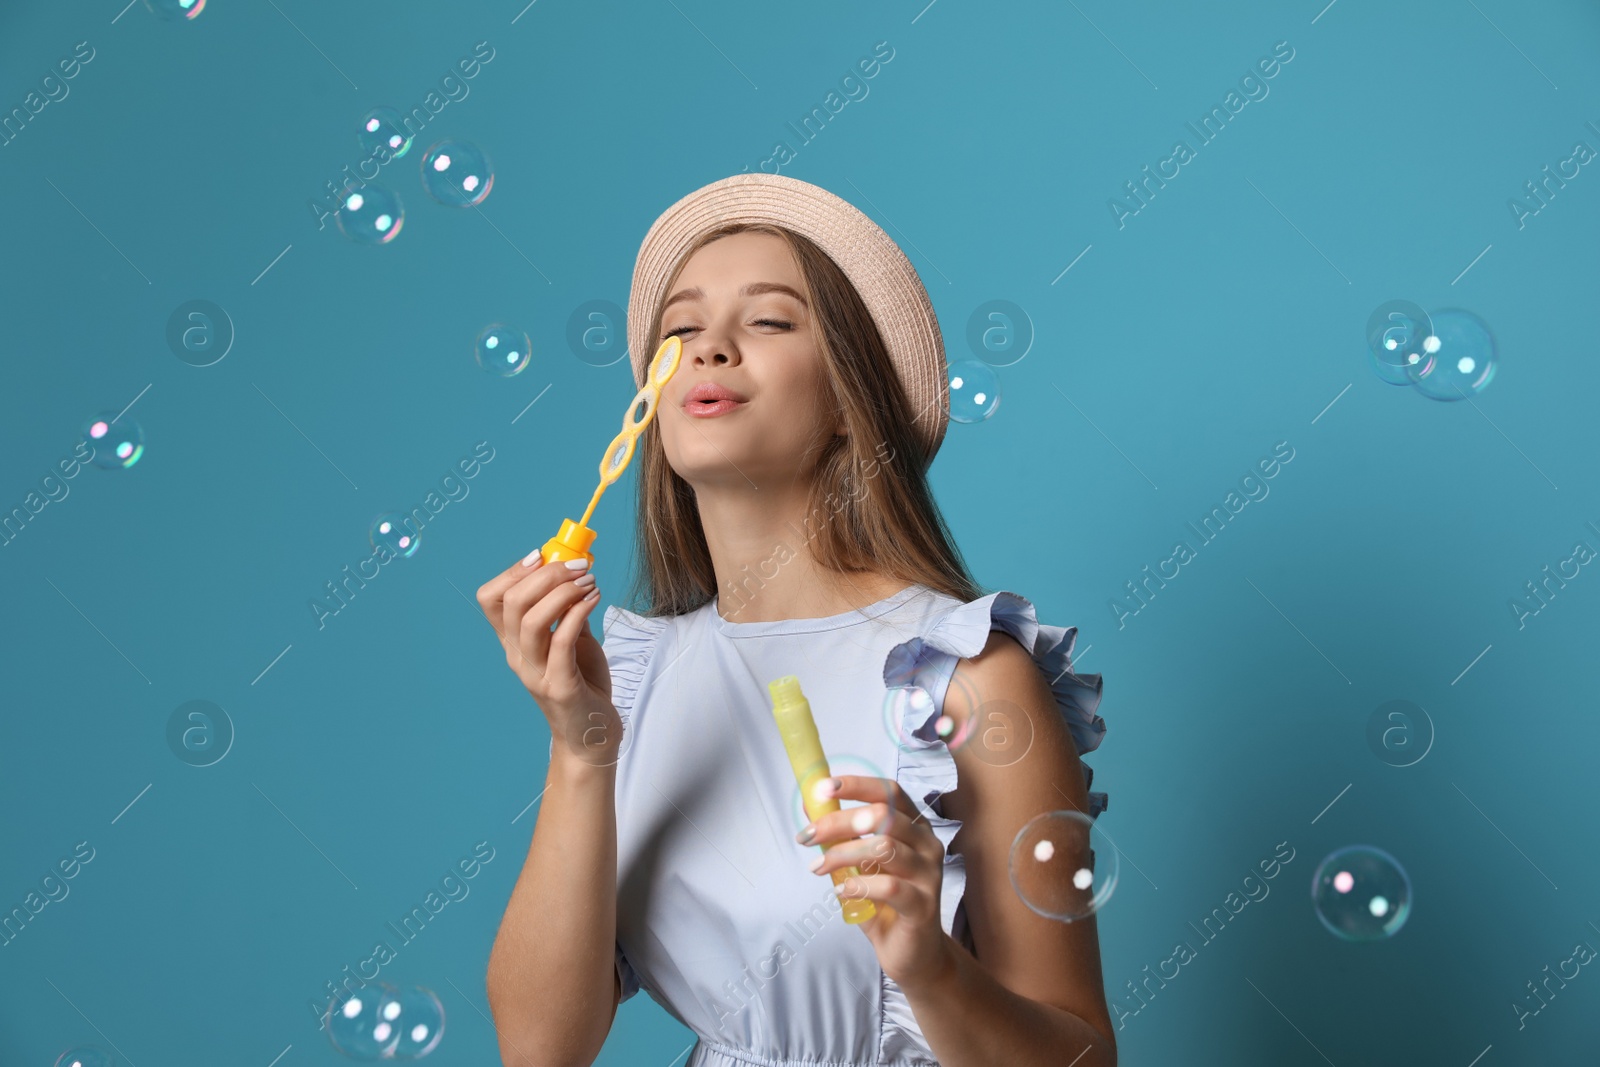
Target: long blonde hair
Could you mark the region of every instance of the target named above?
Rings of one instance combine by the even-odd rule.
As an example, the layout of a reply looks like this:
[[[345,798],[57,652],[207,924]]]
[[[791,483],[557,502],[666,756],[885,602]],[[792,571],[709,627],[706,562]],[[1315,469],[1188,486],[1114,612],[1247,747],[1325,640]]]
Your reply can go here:
[[[829,408],[841,414],[848,432],[823,444],[809,494],[804,532],[794,531],[822,567],[842,574],[873,573],[925,586],[967,602],[985,595],[970,575],[931,492],[925,474],[930,463],[912,426],[913,413],[876,323],[852,283],[832,259],[808,238],[776,225],[736,223],[709,230],[683,255],[662,294],[669,294],[693,252],[717,239],[740,232],[765,233],[785,240],[799,265],[815,320]],[[638,470],[637,553],[629,600],[648,616],[676,616],[703,606],[717,594],[715,574],[692,487],[669,466],[661,442],[658,417],[639,439]],[[664,308],[653,310],[650,337],[659,344]],[[794,548],[780,543],[775,556]]]

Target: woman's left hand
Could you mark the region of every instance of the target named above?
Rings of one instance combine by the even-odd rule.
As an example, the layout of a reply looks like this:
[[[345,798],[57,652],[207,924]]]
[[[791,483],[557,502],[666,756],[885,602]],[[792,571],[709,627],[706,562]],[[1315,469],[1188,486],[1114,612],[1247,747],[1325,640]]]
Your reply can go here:
[[[861,873],[836,887],[842,901],[866,897],[874,902],[877,914],[859,925],[873,945],[883,972],[903,987],[909,979],[924,979],[941,971],[950,941],[941,924],[941,893],[944,846],[896,780],[869,776],[841,775],[818,783],[818,797],[868,801],[865,805],[839,810],[822,817],[796,837],[803,844],[832,845],[812,868],[820,878],[837,869],[856,866]]]

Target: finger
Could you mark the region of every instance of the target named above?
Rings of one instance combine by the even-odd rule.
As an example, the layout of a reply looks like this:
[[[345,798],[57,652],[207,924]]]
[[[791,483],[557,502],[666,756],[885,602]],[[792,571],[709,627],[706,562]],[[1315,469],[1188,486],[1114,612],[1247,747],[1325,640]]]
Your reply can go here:
[[[862,842],[888,838],[896,847],[923,858],[933,865],[942,865],[945,853],[944,845],[925,820],[915,821],[900,816],[887,814],[883,805],[867,805],[839,813],[850,817],[849,829],[853,833],[863,827],[875,837],[867,838],[820,838],[814,843],[839,842],[828,849],[829,853],[842,848],[859,848]]]
[[[891,907],[905,918],[914,922],[940,922],[941,918],[937,901],[927,889],[914,881],[887,874],[853,876],[834,890],[842,900],[868,899]]]
[[[858,775],[841,775],[821,781],[816,788],[817,795],[822,798],[852,799],[879,802],[892,805],[895,811],[912,819],[919,819],[923,814],[896,780],[888,778]]]
[[[854,867],[862,874],[869,875],[883,873],[911,879],[922,878],[931,873],[931,865],[927,857],[897,839],[881,836],[875,836],[832,846],[818,856],[810,868],[816,874],[825,876],[836,870]]]
[[[569,684],[574,691],[584,683],[577,661],[576,646],[579,636],[588,631],[588,621],[600,601],[598,585],[586,590],[577,602],[568,607],[550,638],[548,658],[545,668],[548,676],[552,681]]]
[[[926,824],[922,813],[895,779],[860,775],[842,775],[819,781],[813,792],[820,802],[835,798],[854,799],[875,802],[862,807],[852,807],[816,820],[816,840],[841,840],[867,832],[883,833],[893,832],[896,825]],[[868,808],[876,811],[876,820],[858,830],[856,823],[867,818],[859,813]]]
[[[526,557],[515,562],[480,586],[476,595],[478,605],[495,631],[504,639],[503,604],[505,594],[521,579],[543,564],[539,551],[535,550]]]
[[[504,593],[501,620],[501,631],[508,642],[508,655],[514,650],[525,653],[522,631],[522,624],[530,609],[562,583],[574,581],[583,574],[584,570],[567,567],[563,561],[554,564],[538,565],[530,568]],[[545,625],[546,632],[553,621],[557,612],[551,614]],[[542,656],[533,662],[543,663]]]
[[[909,822],[882,802],[843,808],[820,817],[811,825],[812,835],[800,842],[803,844],[818,844],[847,841],[868,834],[881,834],[893,832],[896,825]],[[804,837],[806,831],[802,831],[800,837]]]
[[[552,636],[551,628],[590,591],[590,586],[578,586],[571,579],[559,583],[529,608],[518,622],[518,647],[524,660],[542,672],[547,672]]]

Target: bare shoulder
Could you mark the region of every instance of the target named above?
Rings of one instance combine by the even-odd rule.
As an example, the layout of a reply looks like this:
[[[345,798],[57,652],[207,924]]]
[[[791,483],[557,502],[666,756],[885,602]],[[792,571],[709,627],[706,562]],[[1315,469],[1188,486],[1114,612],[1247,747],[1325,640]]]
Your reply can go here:
[[[1111,1023],[1104,993],[1097,929],[1093,916],[1069,924],[1044,918],[1024,905],[1012,886],[1009,868],[1010,847],[1027,821],[1046,812],[1064,810],[1088,811],[1087,792],[1075,744],[1046,677],[1031,655],[1010,634],[994,629],[981,653],[958,662],[942,707],[964,730],[965,740],[954,751],[959,787],[944,797],[943,814],[964,824],[950,847],[964,856],[966,913],[977,959],[996,979],[1014,992],[1077,1014],[1110,1036]]]
[[[999,790],[995,803],[1032,809],[1032,813],[1069,807],[1087,813],[1088,802],[1076,746],[1044,672],[1029,654],[1008,632],[992,629],[982,652],[957,664],[942,707],[960,725],[965,741],[955,752],[961,789],[951,794],[945,812],[952,817],[966,819],[959,811],[968,807],[972,796],[1016,780],[1018,787]]]

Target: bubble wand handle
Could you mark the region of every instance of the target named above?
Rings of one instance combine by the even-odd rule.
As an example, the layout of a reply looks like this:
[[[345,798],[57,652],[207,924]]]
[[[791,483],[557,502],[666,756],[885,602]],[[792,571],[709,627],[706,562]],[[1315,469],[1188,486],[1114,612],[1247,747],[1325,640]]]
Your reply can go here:
[[[796,777],[807,816],[812,822],[840,809],[837,798],[819,800],[813,791],[818,783],[831,776],[808,701],[803,694],[796,676],[786,675],[768,684],[773,703],[773,715]],[[876,915],[875,905],[869,898],[841,899],[842,913],[847,923],[858,924]],[[853,865],[832,871],[831,876],[835,886],[843,885],[849,878],[861,875],[859,869]],[[824,852],[843,841],[821,845]]]
[[[681,339],[672,335],[662,343],[652,359],[647,372],[645,385],[637,393],[624,416],[622,432],[613,439],[599,468],[601,480],[579,522],[564,518],[557,534],[541,547],[541,556],[545,564],[582,558],[593,564],[593,554],[588,550],[598,534],[587,525],[606,487],[620,478],[634,454],[637,439],[654,419],[662,388],[670,381],[681,361]]]

